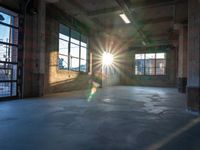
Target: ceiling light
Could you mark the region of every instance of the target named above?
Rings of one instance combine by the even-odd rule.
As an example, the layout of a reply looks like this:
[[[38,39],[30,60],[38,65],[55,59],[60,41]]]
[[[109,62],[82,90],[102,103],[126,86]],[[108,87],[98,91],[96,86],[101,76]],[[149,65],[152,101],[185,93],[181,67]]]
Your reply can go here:
[[[131,23],[127,16],[123,13],[119,15],[123,20],[126,24],[127,24]]]
[[[142,43],[145,47],[146,46],[146,42],[144,41],[142,41]]]

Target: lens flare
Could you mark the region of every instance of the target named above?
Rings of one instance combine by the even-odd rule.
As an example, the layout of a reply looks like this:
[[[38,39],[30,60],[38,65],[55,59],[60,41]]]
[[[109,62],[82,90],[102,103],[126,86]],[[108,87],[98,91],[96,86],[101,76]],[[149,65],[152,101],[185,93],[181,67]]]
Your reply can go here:
[[[96,93],[96,87],[94,87],[91,89],[91,93],[92,95]]]
[[[95,93],[96,93],[97,89],[96,87],[92,87],[91,91],[88,98],[88,102],[90,102]]]
[[[98,82],[92,81],[91,84],[92,85],[90,91],[87,101],[90,102],[94,97],[95,99],[95,94],[97,93],[97,89],[101,86],[100,85]]]
[[[113,63],[113,55],[111,53],[105,52],[104,52],[102,57],[102,61],[103,65],[109,66],[110,65]]]

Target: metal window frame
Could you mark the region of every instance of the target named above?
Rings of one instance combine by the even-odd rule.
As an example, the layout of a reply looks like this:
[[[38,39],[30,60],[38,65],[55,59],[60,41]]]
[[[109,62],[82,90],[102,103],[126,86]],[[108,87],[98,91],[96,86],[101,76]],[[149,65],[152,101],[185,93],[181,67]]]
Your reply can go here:
[[[87,63],[88,55],[88,37],[87,40],[87,46],[82,46],[81,43],[82,42],[81,39],[83,38],[81,38],[83,34],[79,32],[76,30],[75,30],[68,26],[61,24],[64,26],[68,27],[69,29],[69,41],[61,38],[59,36],[59,40],[63,40],[67,42],[68,42],[68,66],[67,70],[70,70],[80,72],[87,73],[88,71],[88,61]],[[79,47],[79,57],[77,57],[71,56],[71,44],[73,44]],[[78,69],[79,67],[78,71],[76,70],[71,69],[70,67],[72,63],[71,62],[71,57],[78,59],[79,59],[79,65]],[[72,36],[71,33],[72,29],[73,30],[79,33],[79,44],[75,43],[71,41]],[[81,65],[81,60],[85,60],[86,62],[86,71],[81,71],[80,67]],[[82,59],[81,56],[81,48],[86,48],[86,59]],[[58,67],[59,70],[64,70],[66,69],[62,69]],[[60,55],[59,51],[58,54],[59,55]],[[60,30],[59,33],[60,35]]]
[[[17,98],[18,96],[18,85],[17,87],[18,83],[18,79],[16,77],[16,80],[10,79],[12,80],[0,80],[0,83],[9,83],[11,84],[10,88],[10,92],[9,95],[11,96],[6,96],[0,97],[0,99],[1,101],[7,99],[5,100],[10,99]],[[18,17],[19,14],[16,13],[12,11],[7,9],[0,6],[0,10],[1,12],[14,17]],[[4,42],[0,41],[0,44],[8,46],[12,46],[17,48],[17,58],[18,56],[18,52],[19,44]],[[2,22],[0,20],[0,25],[9,27],[18,31],[19,34],[19,28],[20,27],[16,26]],[[16,62],[4,61],[0,61],[0,63],[5,64],[17,65],[17,75],[18,73],[18,61]],[[16,94],[14,97],[12,94],[13,91],[12,90],[13,83],[17,84],[16,85]],[[17,35],[17,40],[19,37],[19,35]]]
[[[165,66],[163,67],[165,70],[164,74],[156,74],[157,70],[156,72],[157,69],[156,64],[157,61],[156,56],[157,53],[162,53],[160,52],[151,52],[153,54],[155,54],[155,58],[150,60],[154,60],[155,62],[155,63],[154,67],[150,67],[153,68],[154,68],[154,75],[148,74],[146,74],[146,68],[150,68],[145,66],[147,65],[145,65],[146,63],[147,58],[146,60],[146,54],[150,54],[151,53],[149,52],[150,53],[147,52],[143,53],[135,53],[134,56],[137,54],[143,54],[144,55],[144,59],[137,59],[139,60],[143,60],[144,62],[144,67],[141,68],[144,68],[144,74],[136,74],[136,71],[134,70],[134,75],[139,76],[166,76],[166,64],[167,66],[166,52],[161,52],[164,53],[165,57],[165,58],[161,60],[166,60],[165,61]],[[134,68],[136,67],[134,64]],[[135,57],[134,60],[136,61]],[[158,59],[160,60],[162,59]]]

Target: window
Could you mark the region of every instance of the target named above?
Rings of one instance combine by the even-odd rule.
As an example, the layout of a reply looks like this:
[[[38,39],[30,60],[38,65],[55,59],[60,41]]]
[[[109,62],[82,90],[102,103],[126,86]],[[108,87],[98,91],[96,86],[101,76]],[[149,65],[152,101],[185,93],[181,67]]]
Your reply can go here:
[[[6,97],[17,96],[17,74],[18,62],[17,64],[18,58],[18,15],[15,13],[2,7],[0,7],[0,98],[2,97]]]
[[[165,75],[166,73],[166,54],[164,53],[146,53],[144,54],[135,54],[135,75]]]
[[[68,27],[61,24],[60,23],[59,42],[59,53],[58,64],[58,68],[64,70],[71,70],[85,72],[87,71],[87,37],[76,31]]]

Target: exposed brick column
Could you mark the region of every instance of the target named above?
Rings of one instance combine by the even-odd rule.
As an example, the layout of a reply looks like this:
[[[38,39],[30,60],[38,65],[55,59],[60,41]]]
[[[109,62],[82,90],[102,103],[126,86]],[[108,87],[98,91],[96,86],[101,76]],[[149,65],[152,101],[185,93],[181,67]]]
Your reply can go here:
[[[188,74],[187,93],[187,101],[188,109],[191,109],[189,110],[200,112],[200,1],[198,0],[189,0],[188,3]]]
[[[39,35],[38,42],[39,48],[38,46],[39,54],[39,63],[40,61],[39,68],[39,96],[45,95],[44,94],[44,83],[45,67],[45,43],[46,45],[45,38],[45,33],[46,17],[46,4],[45,0],[40,0],[39,3],[39,9],[38,28],[39,32],[38,37]]]

